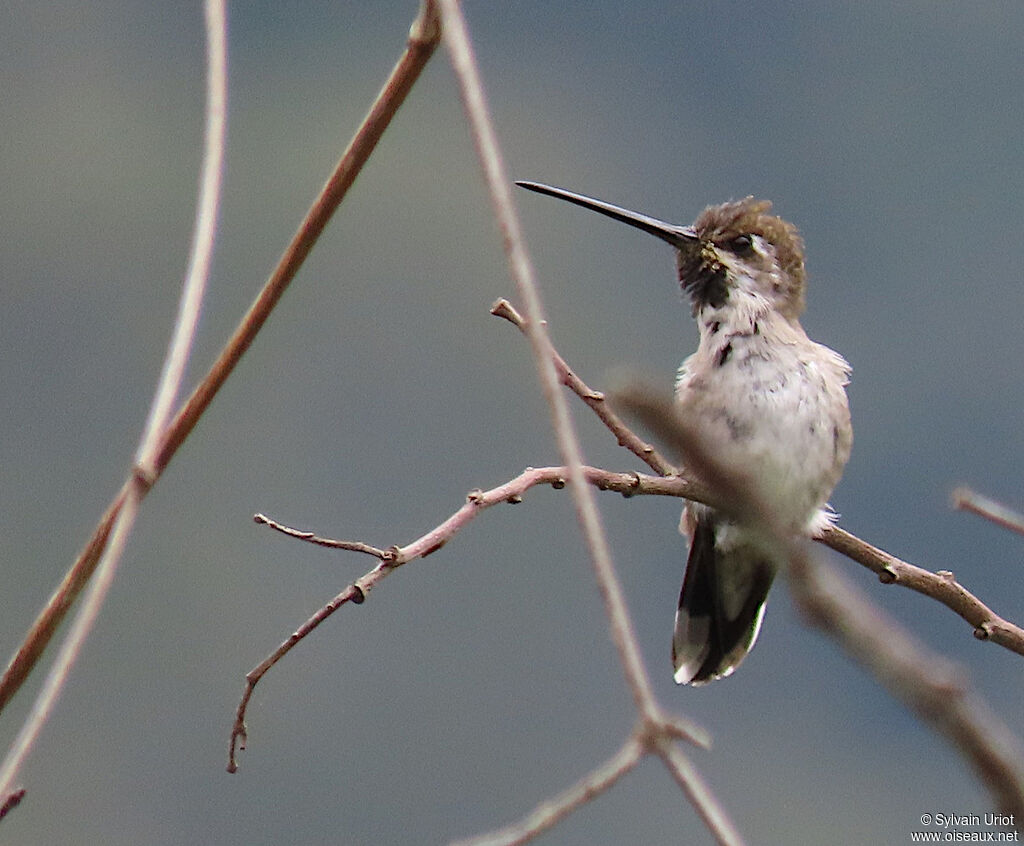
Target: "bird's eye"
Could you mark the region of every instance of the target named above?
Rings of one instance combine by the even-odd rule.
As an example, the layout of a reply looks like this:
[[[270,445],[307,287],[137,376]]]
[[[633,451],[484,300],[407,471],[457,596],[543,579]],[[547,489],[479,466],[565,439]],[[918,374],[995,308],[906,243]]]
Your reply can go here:
[[[749,255],[753,250],[753,243],[751,235],[747,234],[743,234],[731,240],[725,245],[729,251],[739,256]]]

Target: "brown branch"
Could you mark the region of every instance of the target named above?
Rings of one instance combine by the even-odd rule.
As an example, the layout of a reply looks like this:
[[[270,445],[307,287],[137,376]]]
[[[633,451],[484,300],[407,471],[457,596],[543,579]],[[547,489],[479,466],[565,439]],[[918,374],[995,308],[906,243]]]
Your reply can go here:
[[[958,487],[953,491],[952,500],[954,509],[963,510],[975,514],[989,520],[999,526],[1019,534],[1024,534],[1024,517],[1018,513],[996,501],[977,493],[966,487]]]
[[[347,602],[361,603],[370,589],[397,567],[440,549],[483,510],[497,504],[520,502],[530,488],[546,484],[557,490],[566,486],[566,467],[530,468],[511,480],[488,491],[472,491],[465,505],[434,529],[405,546],[385,550],[359,542],[334,540],[281,525],[261,514],[254,519],[292,537],[326,547],[368,553],[382,562],[331,600],[246,676],[246,689],[239,705],[230,743],[229,772],[237,770],[236,748],[244,748],[246,707],[255,687],[264,674],[323,620]],[[898,584],[941,602],[973,626],[976,636],[986,639],[1024,655],[1024,630],[1001,618],[944,571],[934,573],[909,563],[871,545],[839,527],[830,527],[816,540],[877,574],[884,584]],[[721,507],[721,495],[716,497],[705,484],[684,476],[654,476],[632,472],[614,472],[586,465],[583,469],[587,482],[599,490],[616,492],[627,497],[646,495],[677,497]],[[674,736],[706,743],[698,729],[683,723]],[[580,379],[574,382],[582,392],[592,393]],[[616,415],[616,426],[626,427]]]
[[[673,779],[688,798],[708,829],[713,833],[720,844],[742,844],[742,838],[720,805],[715,801],[710,791],[697,770],[678,746],[662,741],[656,745],[655,750]]]
[[[529,468],[515,478],[488,491],[474,490],[467,495],[466,503],[439,526],[406,545],[386,550],[360,542],[329,539],[315,534],[285,526],[259,513],[254,519],[290,537],[322,546],[365,553],[380,559],[380,563],[350,585],[318,611],[246,675],[246,685],[236,713],[229,742],[228,772],[237,772],[237,753],[245,748],[248,735],[245,715],[256,685],[273,666],[329,616],[347,603],[361,604],[374,586],[405,563],[428,556],[446,544],[482,511],[498,504],[521,502],[525,493],[540,484],[561,490],[566,484],[567,467]],[[643,714],[629,741],[612,761],[597,769],[560,796],[544,803],[523,821],[472,843],[523,843],[546,830],[611,785],[633,765],[618,772],[616,763],[634,743],[646,753],[657,754],[694,804],[701,817],[713,827],[717,841],[724,844],[740,844],[742,840],[688,759],[671,741],[680,739],[708,749],[711,739],[703,729],[682,718],[665,714],[657,706],[648,714]],[[661,495],[707,501],[707,492],[700,485],[682,477],[652,476],[633,472],[617,473],[589,466],[582,467],[587,482],[600,490],[617,492],[628,497],[639,495]]]
[[[520,846],[550,829],[579,808],[608,790],[637,765],[646,753],[644,747],[634,736],[630,736],[625,743],[610,759],[593,770],[562,793],[543,802],[523,820],[499,830],[452,844],[452,846]]]
[[[205,58],[204,137],[200,184],[197,200],[191,251],[173,331],[136,454],[134,470],[110,525],[103,519],[104,551],[95,565],[92,583],[27,716],[0,764],[0,800],[8,811],[10,800],[19,793],[13,787],[19,771],[46,724],[106,600],[142,500],[154,480],[152,460],[182,382],[184,371],[194,344],[200,311],[207,285],[214,244],[223,177],[223,163],[226,140],[227,66],[227,26],[224,0],[204,0]],[[36,646],[40,654],[52,631]]]
[[[286,526],[272,519],[261,513],[256,513],[253,519],[258,524],[266,525],[270,528],[289,537],[327,548],[358,552],[368,554],[381,560],[387,560],[391,554],[387,551],[361,542],[350,542],[331,539],[319,536],[312,532],[300,530]]]
[[[652,445],[643,440],[627,426],[608,404],[604,394],[591,388],[579,378],[560,354],[553,348],[552,359],[561,383],[575,393],[600,419],[616,438],[618,444],[629,450],[659,475],[668,476],[679,472]],[[490,311],[492,315],[505,319],[521,331],[525,332],[523,318],[507,299],[502,298],[495,302]]]
[[[530,344],[543,394],[549,408],[554,436],[567,471],[567,479],[573,483],[571,494],[606,615],[611,637],[618,654],[620,665],[641,720],[653,730],[661,716],[625,600],[593,494],[586,484],[581,447],[571,419],[568,402],[558,387],[558,378],[553,359],[554,349],[547,332],[539,290],[511,196],[511,189],[493,124],[490,117],[477,64],[458,0],[436,0],[443,28],[442,34],[459,86],[469,127],[479,158],[497,226],[502,236],[509,270],[524,307],[523,331]],[[700,782],[686,785],[686,794],[695,805],[715,840],[722,845],[740,843],[738,834],[714,796]],[[690,771],[677,772],[684,780]]]
[[[725,467],[709,449],[704,435],[683,418],[673,400],[635,383],[614,398],[653,430],[716,492],[717,507],[759,533],[776,551],[776,559],[784,564],[794,599],[813,624],[837,641],[840,646],[872,673],[879,682],[949,740],[973,769],[992,795],[999,810],[1016,820],[1019,829],[1024,821],[1024,775],[1021,746],[1017,738],[969,687],[964,671],[914,641],[904,629],[833,572],[822,566],[809,551],[808,545],[783,532],[757,487],[737,469]]]
[[[397,567],[440,549],[484,509],[502,503],[519,503],[527,491],[542,483],[561,490],[567,482],[567,467],[529,468],[515,478],[488,491],[472,491],[464,505],[439,526],[406,546],[386,550],[359,542],[334,540],[281,525],[260,514],[256,520],[290,536],[317,545],[366,553],[379,558],[381,563],[348,587],[312,617],[246,676],[246,688],[238,708],[230,742],[228,771],[237,770],[236,749],[244,748],[246,736],[245,713],[252,691],[265,673],[329,615],[347,602],[361,603],[370,589]],[[837,527],[830,527],[816,540],[876,573],[884,584],[898,584],[942,602],[974,627],[976,635],[1024,655],[1024,630],[1000,618],[945,571],[934,573],[901,560]],[[717,495],[704,483],[682,475],[654,476],[632,472],[618,473],[584,465],[584,477],[591,486],[630,497],[640,495],[673,496],[723,508],[723,500],[744,496],[742,489],[731,484],[727,475],[714,477]],[[572,371],[559,355],[554,364],[565,384],[585,401],[601,398],[589,404],[623,444],[642,459],[658,453],[629,445],[644,444],[599,395],[577,377],[565,378]],[[974,747],[969,753],[979,772],[1005,775],[1007,763],[989,754],[994,746],[984,740],[989,731],[964,727],[963,714],[944,715],[943,730],[959,744]],[[518,843],[530,839],[507,840],[528,830],[537,834],[547,829],[551,814],[564,815],[560,809],[578,794],[579,787],[601,771],[597,769],[575,787],[540,808],[521,823],[485,837],[500,843]],[[710,742],[701,729],[659,713],[641,721],[640,726],[656,726],[653,736],[682,738],[702,745]],[[672,747],[646,741],[681,784],[694,785],[697,774]],[[935,691],[951,691],[944,676],[927,676],[926,682],[914,689],[913,696],[903,696],[918,710],[934,709]],[[491,311],[517,325],[518,313],[505,300],[498,301]],[[900,637],[883,628],[884,636]],[[813,609],[815,593],[807,601]],[[834,620],[833,611],[825,617]]]
[[[817,540],[877,574],[882,584],[897,584],[940,602],[971,625],[976,638],[992,642],[1024,656],[1024,629],[999,616],[977,597],[955,580],[954,573],[947,570],[933,572],[909,563],[871,545],[837,526],[831,526]]]
[[[830,526],[816,540],[877,574],[882,584],[897,584],[942,603],[972,626],[976,639],[990,641],[1024,656],[1024,629],[1004,619],[957,581],[949,570],[933,572],[902,560],[872,545],[837,526]],[[671,464],[638,436],[630,428],[609,406],[603,393],[595,391],[576,376],[558,352],[554,350],[553,359],[557,370],[563,377],[563,383],[597,414],[620,443],[661,474],[663,466],[673,473]],[[1010,511],[985,498],[967,494],[961,488],[954,495],[957,506],[988,517],[1001,525],[1010,522]],[[522,319],[508,300],[499,299],[490,312],[521,328]],[[691,478],[688,483],[700,494],[696,496],[688,494],[683,497],[706,503],[714,495]],[[648,460],[653,455],[654,463]]]
[[[253,691],[266,672],[324,620],[346,603],[362,604],[371,589],[392,572],[408,562],[428,556],[445,545],[483,510],[499,504],[521,502],[525,493],[537,485],[548,485],[556,489],[563,489],[567,482],[567,467],[527,468],[516,477],[488,491],[474,490],[469,493],[463,506],[438,526],[405,546],[394,546],[386,550],[360,542],[335,540],[285,526],[261,514],[256,515],[255,520],[291,537],[321,546],[367,553],[379,559],[379,563],[345,589],[304,623],[272,653],[246,675],[246,686],[237,710],[229,744],[228,772],[237,772],[236,750],[244,749],[247,736],[246,710]],[[614,491],[628,497],[641,494],[682,497],[700,500],[707,497],[702,489],[685,478],[652,476],[631,472],[617,473],[585,465],[582,469],[587,483],[600,490]],[[699,730],[681,721],[666,720],[659,712],[656,719],[673,724],[676,737],[685,736],[702,744],[708,742]]]
[[[835,573],[824,567],[805,551],[790,555],[788,573],[794,598],[812,623],[841,644],[844,649],[874,675],[876,679],[954,745],[992,795],[998,810],[1013,817],[1019,829],[1024,818],[1024,772],[1021,768],[1022,754],[1019,740],[970,687],[964,670],[913,640],[908,633]]]
[[[645,755],[654,754],[660,757],[673,778],[687,795],[710,829],[719,834],[719,842],[740,844],[742,840],[726,817],[715,817],[718,807],[696,770],[677,746],[670,741],[674,738],[697,742],[691,727],[670,717],[658,722],[639,721],[625,743],[613,757],[597,767],[561,794],[545,801],[521,821],[496,831],[456,843],[451,846],[520,846],[548,830],[582,806],[606,791],[636,766]]]
[[[268,281],[209,371],[189,398],[182,406],[163,435],[152,466],[145,480],[149,486],[160,476],[250,345],[318,239],[438,44],[439,36],[437,17],[432,4],[426,3],[411,30],[406,49],[323,189],[306,216]],[[134,471],[108,507],[88,542],[32,626],[0,679],[0,712],[17,691],[38,661],[57,628],[91,576],[106,546],[112,526],[123,505],[134,478]]]

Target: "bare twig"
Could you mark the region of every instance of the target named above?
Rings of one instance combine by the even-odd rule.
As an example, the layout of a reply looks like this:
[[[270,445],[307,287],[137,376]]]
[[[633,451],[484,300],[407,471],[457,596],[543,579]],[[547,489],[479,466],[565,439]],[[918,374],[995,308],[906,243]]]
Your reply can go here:
[[[452,846],[519,846],[542,834],[582,806],[610,788],[623,776],[633,769],[646,754],[653,754],[661,758],[673,779],[690,799],[705,823],[723,843],[742,843],[741,838],[727,817],[713,817],[720,807],[695,768],[672,741],[674,737],[705,745],[704,741],[710,742],[706,736],[693,737],[691,725],[678,723],[673,717],[660,723],[639,721],[625,743],[611,759],[593,770],[560,795],[545,801],[521,821],[502,829],[457,843]]]
[[[989,520],[997,525],[1020,534],[1024,534],[1024,517],[1006,506],[992,499],[977,493],[966,487],[958,487],[953,491],[952,498],[953,508],[970,512]]]
[[[235,768],[235,742],[245,739],[245,709],[254,687],[265,672],[327,616],[348,601],[362,601],[367,590],[400,565],[431,553],[447,543],[483,509],[505,502],[519,502],[530,488],[545,484],[559,490],[565,486],[568,474],[567,467],[530,468],[511,480],[488,491],[472,491],[465,505],[440,525],[408,545],[385,550],[355,541],[338,541],[287,527],[258,514],[256,520],[293,537],[323,546],[368,553],[388,564],[373,569],[332,600],[247,676],[246,694],[239,706],[232,742],[230,768]],[[905,562],[837,527],[830,527],[817,540],[877,574],[884,584],[898,584],[938,600],[974,626],[976,634],[1024,655],[1024,630],[1000,618],[945,571],[935,573]],[[632,472],[618,473],[584,465],[585,481],[599,490],[614,491],[628,497],[646,495],[677,497],[722,507],[722,492],[716,496],[705,484],[682,475],[654,476]],[[666,734],[701,744],[708,742],[701,730],[681,720],[673,729],[673,718],[662,715],[660,724]],[[622,442],[643,443],[603,401],[597,407],[610,413],[601,418]],[[501,299],[492,310],[516,325],[522,320],[508,302]],[[565,381],[574,392],[589,397],[598,394],[577,378]],[[729,478],[717,479],[718,486],[729,488]],[[673,757],[657,752],[670,767]],[[520,831],[525,821],[507,830]],[[731,495],[743,497],[742,491],[736,490]],[[557,362],[565,362],[556,352]]]
[[[640,762],[646,752],[642,744],[632,734],[626,742],[610,759],[593,770],[561,794],[545,801],[520,822],[484,835],[453,843],[452,846],[520,846],[553,827],[580,807],[605,792]]]
[[[902,627],[881,612],[836,573],[822,566],[804,551],[790,557],[789,578],[795,600],[814,625],[838,641],[840,645],[874,675],[879,682],[952,743],[988,789],[1001,813],[1012,815],[1019,830],[1024,819],[1024,775],[1020,741],[971,688],[964,670],[912,640]]]
[[[1024,656],[1024,629],[1002,618],[956,580],[954,574],[947,570],[933,572],[906,562],[836,526],[829,526],[815,539],[875,573],[883,584],[897,584],[941,602],[970,624],[977,639],[990,641]],[[666,467],[670,473],[679,472],[652,447],[632,431],[607,403],[604,393],[594,390],[576,376],[560,354],[554,349],[553,360],[559,373],[572,375],[563,377],[563,383],[596,413],[620,443],[659,473]],[[522,318],[507,300],[501,299],[492,306],[491,313],[503,318],[521,328]],[[682,497],[715,505],[713,494],[696,480],[689,478],[690,491]],[[985,511],[984,517],[995,514],[1009,520],[1008,511],[990,500],[973,496],[968,500]]]
[[[253,341],[334,213],[435,49],[439,39],[437,17],[432,5],[426,3],[411,30],[406,49],[323,189],[306,216],[268,281],[211,368],[164,432],[146,475],[150,485],[159,477]],[[56,629],[91,576],[109,539],[112,526],[133,485],[134,472],[107,508],[92,536],[31,628],[0,681],[0,711],[5,706],[34,667]]]
[[[233,773],[237,771],[236,752],[246,748],[247,736],[245,716],[249,702],[256,686],[265,673],[296,645],[339,608],[347,603],[362,604],[365,600],[367,593],[354,582],[346,588],[305,622],[271,654],[246,675],[246,686],[236,711],[236,716],[230,737],[228,772]],[[383,562],[375,570],[376,578],[371,574],[364,576],[362,582],[373,583],[387,573]]]
[[[294,538],[327,547],[366,553],[380,559],[380,563],[347,587],[303,624],[273,652],[247,674],[245,691],[237,709],[229,745],[228,772],[235,772],[238,766],[236,751],[245,748],[247,735],[246,716],[247,706],[255,687],[270,668],[331,614],[347,603],[361,604],[371,589],[392,572],[408,562],[428,556],[445,545],[482,511],[498,504],[520,502],[527,491],[539,485],[548,485],[559,490],[567,484],[568,467],[527,468],[517,477],[487,491],[475,490],[469,493],[464,504],[446,520],[422,536],[405,545],[383,549],[360,542],[330,539],[282,525],[261,514],[255,516],[256,521]],[[630,472],[616,473],[584,465],[582,469],[586,482],[601,490],[616,491],[627,497],[642,494],[704,499],[707,495],[698,486],[681,477],[657,477]],[[669,718],[658,713],[656,719],[677,737],[685,737],[701,745],[709,742],[699,729],[677,718]]]
[[[796,603],[816,626],[831,636],[887,689],[950,740],[992,794],[998,809],[1019,822],[1024,821],[1024,776],[1020,743],[1009,729],[968,686],[964,672],[916,642],[894,621],[888,618],[849,585],[814,559],[807,545],[783,533],[757,488],[735,468],[724,466],[708,449],[703,435],[681,417],[676,403],[643,387],[632,386],[615,396],[615,400],[664,437],[670,447],[716,492],[717,506],[762,535],[778,551],[777,560],[784,563]]]
[[[157,473],[155,459],[174,404],[178,397],[196,329],[214,251],[226,144],[227,120],[227,83],[228,75],[226,2],[205,2],[206,15],[208,68],[203,161],[190,256],[176,329],[170,345],[136,458],[136,471],[151,485]]]
[[[553,348],[548,334],[538,287],[510,192],[510,184],[485,100],[483,89],[465,22],[457,0],[438,0],[444,39],[457,77],[468,120],[491,200],[492,209],[502,236],[510,273],[525,308],[524,333],[531,345],[544,396],[549,406],[556,440],[567,469],[567,480],[573,482],[572,493],[585,540],[593,565],[623,669],[638,709],[648,711],[655,700],[631,624],[594,499],[585,481],[580,445],[571,420],[567,402],[558,388],[558,379],[553,362]]]
[[[348,601],[361,602],[370,588],[399,566],[438,550],[486,508],[502,503],[519,502],[530,489],[543,484],[560,490],[566,484],[566,467],[529,468],[514,479],[487,491],[473,491],[459,510],[433,530],[406,545],[385,550],[357,542],[332,540],[283,526],[261,515],[258,520],[292,537],[330,547],[365,552],[381,559],[382,563],[341,592],[247,676],[247,692],[239,708],[232,744],[232,768],[236,741],[245,737],[245,710],[253,688],[266,671],[324,619]],[[943,602],[971,624],[980,613],[988,621],[979,624],[991,632],[989,639],[1020,652],[1021,629],[996,617],[984,604],[942,572],[933,573],[899,559],[834,526],[819,541],[879,574],[885,583],[899,584]],[[715,497],[705,485],[681,476],[661,477],[629,472],[617,473],[585,465],[584,474],[588,483],[599,490],[614,491],[628,497],[646,495],[679,497],[722,507],[721,494]],[[666,733],[703,745],[709,742],[702,730],[676,718],[662,718]],[[999,757],[991,765],[986,754],[993,744],[978,743],[978,758],[985,763],[985,772],[1003,773]],[[961,691],[959,682],[950,687],[951,673],[947,672],[925,690]],[[489,837],[497,837],[529,825],[526,821]],[[919,693],[914,708],[924,708],[928,698]],[[965,742],[975,743],[975,733],[964,732]],[[949,721],[952,727],[960,727],[962,718]],[[1013,748],[1001,741],[994,748]],[[883,627],[883,637],[896,637]],[[972,699],[968,710],[975,707]]]
[[[561,383],[575,393],[598,417],[617,439],[617,443],[629,450],[644,462],[656,473],[666,476],[679,472],[652,445],[643,440],[626,425],[610,407],[603,393],[592,389],[576,374],[555,348],[551,349],[552,360]],[[495,302],[490,311],[492,315],[503,318],[525,333],[524,319],[507,299],[502,298]]]
[[[954,574],[946,569],[933,572],[909,563],[875,547],[837,526],[830,526],[817,540],[877,574],[882,584],[897,584],[931,598],[943,604],[971,625],[977,639],[990,641],[1024,656],[1024,629],[999,616],[976,596],[956,581]]]
[[[137,454],[135,471],[118,498],[123,504],[113,522],[109,543],[99,560],[94,581],[33,706],[0,767],[0,796],[7,811],[17,774],[48,719],[73,666],[103,606],[141,502],[155,478],[152,463],[172,405],[178,393],[194,338],[214,246],[221,187],[226,130],[227,64],[226,8],[223,0],[206,0],[204,7],[207,64],[206,79],[205,139],[202,171],[190,259],[174,331]],[[46,630],[45,640],[52,636],[53,628]],[[43,649],[37,646],[37,657]]]
[[[677,745],[662,741],[657,744],[656,751],[672,778],[687,797],[705,824],[720,844],[742,844],[742,837],[695,767]]]
[[[270,528],[292,538],[300,540],[316,545],[328,548],[365,553],[382,560],[389,559],[390,552],[361,542],[353,542],[337,540],[322,537],[312,532],[300,530],[286,526],[272,519],[261,513],[256,513],[253,518],[256,523],[266,525]]]
[[[510,192],[510,185],[486,103],[478,70],[458,0],[437,0],[443,27],[443,37],[454,68],[496,218],[503,239],[510,272],[525,308],[524,332],[530,343],[542,388],[550,410],[555,437],[572,485],[572,494],[616,649],[641,722],[652,732],[658,732],[663,715],[655,697],[628,611],[593,494],[585,483],[581,449],[564,395],[558,389],[558,377],[553,359],[554,349],[547,333],[541,299]],[[695,780],[685,791],[719,844],[737,844],[742,842],[721,805],[702,784]]]

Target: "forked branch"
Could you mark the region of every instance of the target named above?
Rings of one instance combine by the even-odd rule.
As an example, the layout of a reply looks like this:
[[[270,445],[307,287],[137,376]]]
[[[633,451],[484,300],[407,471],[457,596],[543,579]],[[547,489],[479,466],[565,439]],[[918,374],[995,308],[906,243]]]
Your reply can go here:
[[[446,520],[427,533],[407,544],[383,549],[363,542],[331,539],[283,525],[262,514],[255,515],[255,520],[293,538],[325,547],[364,553],[378,559],[378,563],[315,613],[246,676],[246,687],[238,707],[230,739],[228,772],[237,771],[237,751],[245,748],[247,733],[245,718],[248,703],[256,686],[269,669],[328,617],[347,603],[361,604],[376,585],[392,572],[407,563],[425,557],[442,548],[484,510],[499,504],[518,504],[529,490],[541,484],[560,490],[567,485],[567,467],[527,468],[515,478],[487,491],[473,490],[467,495],[465,503]],[[685,478],[652,476],[633,472],[618,473],[584,465],[581,469],[587,482],[600,490],[619,492],[622,496],[653,495],[706,499],[706,492]],[[696,738],[699,732],[691,727],[689,735]]]
[[[205,376],[162,433],[151,461],[142,473],[147,488],[154,484],[242,358],[300,268],[437,46],[439,33],[434,5],[426,3],[412,28],[406,50],[318,196],[258,296]],[[123,507],[136,475],[134,469],[102,516],[93,534],[34,623],[0,680],[0,711],[32,671],[62,620],[88,582],[108,542],[112,526]]]
[[[783,532],[757,487],[737,469],[725,467],[706,446],[706,438],[683,418],[675,402],[650,390],[633,386],[616,398],[651,429],[716,493],[716,508],[755,531],[777,550],[777,560],[788,563],[785,569],[794,598],[811,623],[830,636],[895,696],[903,701],[925,722],[947,738],[975,771],[992,796],[998,809],[1015,820],[1018,829],[1024,827],[1024,774],[1020,741],[970,687],[963,670],[913,640],[907,632],[846,582],[815,559],[808,545]]]
[[[1024,656],[1024,629],[1002,618],[956,580],[953,573],[947,570],[930,571],[902,560],[836,526],[830,526],[817,540],[875,573],[883,584],[897,584],[936,600],[948,607],[972,626],[976,638],[990,641]],[[609,405],[603,392],[596,391],[578,376],[556,349],[551,355],[563,383],[592,410],[621,444],[659,473],[668,474],[677,472],[657,450],[638,436]],[[1007,528],[1024,531],[1024,519],[999,504],[964,489],[954,492],[954,506],[981,515]],[[524,320],[508,300],[500,299],[492,306],[491,313],[506,320],[522,331]],[[708,490],[691,478],[689,491],[681,497],[707,503]]]
[[[518,504],[529,490],[543,484],[559,490],[566,486],[567,467],[531,468],[489,491],[472,490],[463,506],[437,527],[409,544],[382,549],[359,541],[335,540],[285,526],[259,513],[255,520],[291,537],[325,547],[364,553],[379,559],[379,563],[322,608],[246,676],[246,690],[239,705],[230,743],[229,771],[237,769],[236,751],[244,746],[246,735],[245,717],[247,704],[257,683],[270,668],[328,616],[346,603],[361,604],[369,590],[399,566],[437,551],[485,509],[502,503]],[[816,540],[877,574],[882,584],[898,584],[942,602],[974,627],[975,634],[1024,656],[1024,630],[1002,618],[960,584],[946,571],[931,572],[894,556],[833,525]],[[532,831],[531,837],[548,828],[592,794],[607,788],[631,767],[617,771],[637,737],[633,736],[609,763],[597,769],[560,796],[541,805],[526,820],[469,843],[521,843],[523,831]],[[722,507],[722,491],[716,495],[708,485],[682,474],[652,476],[636,472],[615,472],[591,466],[582,467],[586,483],[601,491],[614,491],[624,496],[670,496]],[[621,444],[643,460],[659,468],[672,466],[662,455],[632,431],[604,397],[579,377],[556,350],[552,354],[560,380],[592,409]],[[926,681],[903,696],[920,710],[934,701],[935,691],[963,691],[959,682],[950,686],[950,675],[928,671]],[[985,754],[979,756],[978,772],[1005,773],[1006,760],[989,752],[997,746],[970,741]],[[522,329],[522,318],[507,300],[499,300],[491,312]],[[961,731],[962,714],[946,718],[947,732],[974,738],[986,735],[986,731]],[[677,736],[699,743],[707,741],[703,731],[680,720]],[[819,584],[823,576],[807,576],[809,609],[821,604]],[[658,748],[657,752],[669,765],[674,755]],[[977,706],[973,696],[959,699]],[[587,785],[604,785],[593,792]]]
[[[99,610],[123,544],[141,502],[195,426],[254,339],[308,255],[437,46],[440,34],[435,5],[425,1],[410,32],[406,50],[281,258],[278,265],[205,377],[168,424],[167,420],[180,380],[198,309],[200,282],[205,282],[215,232],[213,203],[200,202],[193,254],[193,267],[182,303],[184,340],[172,347],[134,466],[95,528],[93,534],[33,624],[0,679],[0,712],[38,663],[55,632],[91,579],[94,583],[88,602],[80,613],[29,718],[0,768],[0,804],[9,801],[14,777],[53,704],[77,652]],[[219,188],[226,100],[220,91],[207,98],[207,136],[202,193],[206,195]],[[208,33],[215,33],[217,48],[208,50],[214,83],[219,85],[227,79],[223,3],[207,0]],[[92,578],[98,567],[102,578]]]

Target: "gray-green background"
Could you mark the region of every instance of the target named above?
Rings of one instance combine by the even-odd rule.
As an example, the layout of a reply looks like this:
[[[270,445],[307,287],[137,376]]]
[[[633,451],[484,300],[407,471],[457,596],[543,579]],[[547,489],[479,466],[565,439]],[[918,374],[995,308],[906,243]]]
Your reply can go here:
[[[524,339],[486,313],[494,298],[512,293],[446,57],[439,51],[276,314],[147,501],[105,612],[23,777],[27,800],[0,828],[0,842],[16,844],[434,844],[513,821],[616,750],[633,716],[566,494],[537,489],[521,505],[490,510],[444,550],[395,574],[361,607],[342,610],[265,679],[250,708],[251,744],[235,777],[224,772],[229,727],[247,669],[371,562],[290,542],[250,522],[255,510],[325,533],[386,546],[414,539],[457,508],[467,492],[557,459]],[[686,223],[708,203],[755,193],[801,227],[809,247],[809,332],[853,363],[854,455],[833,500],[846,528],[925,567],[950,570],[1009,619],[1024,621],[1021,541],[947,507],[950,488],[963,480],[1019,506],[1021,474],[1024,9],[1017,3],[470,3],[465,7],[512,175],[552,182]],[[199,4],[108,2],[7,3],[0,12],[0,645],[5,661],[125,476],[169,335],[187,254],[201,140],[202,40]],[[758,647],[736,677],[699,691],[674,686],[667,651],[685,552],[674,500],[599,498],[636,627],[661,700],[714,732],[715,750],[691,755],[753,844],[907,843],[923,812],[984,813],[990,800],[954,753],[796,616],[784,586],[775,592]],[[231,98],[226,192],[218,250],[190,383],[200,374],[258,289],[394,62],[416,9],[414,2],[230,4]],[[595,387],[620,365],[634,366],[667,381],[697,337],[677,290],[670,249],[653,239],[559,202],[518,193],[556,344]],[[710,837],[659,764],[648,761],[613,791],[543,838],[549,844],[710,843]],[[1022,659],[972,638],[969,626],[938,605],[841,562],[851,578],[932,647],[958,661],[1003,718],[1024,733]],[[619,470],[639,466],[575,403],[587,460]],[[0,720],[5,748],[40,685],[37,673]]]

